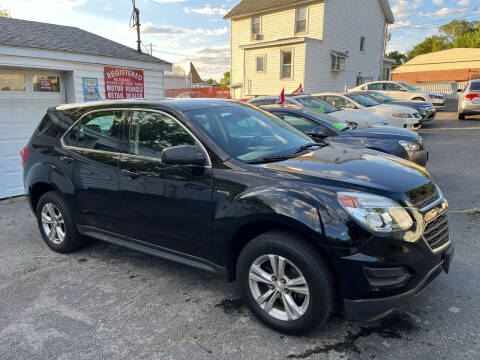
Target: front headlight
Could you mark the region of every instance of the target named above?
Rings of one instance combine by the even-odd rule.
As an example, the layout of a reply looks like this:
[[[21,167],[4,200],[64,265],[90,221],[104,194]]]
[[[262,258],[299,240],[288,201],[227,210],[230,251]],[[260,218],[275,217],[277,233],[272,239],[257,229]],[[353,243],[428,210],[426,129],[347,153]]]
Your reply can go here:
[[[339,192],[337,196],[339,203],[345,211],[362,224],[377,232],[395,232],[409,229],[413,224],[413,220],[406,210],[400,205],[391,199],[373,194],[357,192]]]
[[[398,118],[409,118],[413,117],[413,115],[408,113],[393,113],[392,116]]]
[[[420,143],[416,142],[412,142],[400,140],[399,143],[406,151],[416,151],[421,150],[421,146]]]

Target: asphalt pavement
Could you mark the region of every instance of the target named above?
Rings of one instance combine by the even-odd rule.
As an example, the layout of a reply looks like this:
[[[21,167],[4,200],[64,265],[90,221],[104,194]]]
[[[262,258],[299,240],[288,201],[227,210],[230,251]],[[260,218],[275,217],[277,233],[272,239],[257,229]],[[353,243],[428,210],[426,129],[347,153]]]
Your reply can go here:
[[[253,317],[240,299],[234,284],[206,273],[112,245],[95,243],[74,254],[63,255],[52,252],[43,242],[37,228],[36,221],[23,198],[0,201],[0,359],[6,359],[226,359],[423,359],[480,359],[480,116],[459,122],[454,112],[442,111],[437,118],[420,131],[430,152],[429,170],[442,189],[450,204],[450,227],[456,242],[456,254],[449,274],[443,274],[424,292],[412,302],[385,319],[374,322],[354,323],[337,316],[332,317],[323,328],[308,336],[296,337],[282,335],[264,326]]]

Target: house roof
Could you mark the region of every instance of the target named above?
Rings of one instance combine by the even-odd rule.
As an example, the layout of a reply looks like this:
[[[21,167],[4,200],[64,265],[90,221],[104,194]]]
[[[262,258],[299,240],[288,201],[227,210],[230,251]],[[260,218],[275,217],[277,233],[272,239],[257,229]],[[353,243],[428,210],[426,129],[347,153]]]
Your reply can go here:
[[[293,6],[304,3],[312,2],[313,0],[242,0],[229,12],[224,16],[224,19],[235,18],[252,14]],[[387,22],[392,23],[394,22],[394,17],[389,4],[387,0],[379,0],[382,9],[385,15]]]
[[[191,61],[190,64],[190,72],[192,76],[192,83],[195,84],[201,83],[203,82],[195,67]]]
[[[168,62],[144,53],[138,53],[136,50],[108,39],[75,27],[57,25],[53,24],[29,21],[17,19],[0,17],[0,45],[4,45],[43,49],[102,56],[164,64],[171,65]]]

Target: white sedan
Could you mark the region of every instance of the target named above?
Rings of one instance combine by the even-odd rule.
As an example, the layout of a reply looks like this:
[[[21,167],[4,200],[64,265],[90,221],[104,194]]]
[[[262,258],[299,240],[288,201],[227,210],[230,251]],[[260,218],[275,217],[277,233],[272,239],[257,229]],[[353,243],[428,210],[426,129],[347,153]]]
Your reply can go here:
[[[353,112],[364,112],[378,115],[383,117],[388,123],[391,126],[413,130],[421,128],[421,116],[417,110],[403,106],[398,106],[386,105],[378,103],[371,99],[356,93],[322,93],[314,95],[334,106]]]
[[[343,122],[360,124],[368,126],[371,125],[388,125],[388,123],[382,116],[369,112],[353,112],[341,109],[331,105],[314,96],[308,95],[287,95],[285,99],[286,104],[294,105],[311,109],[322,113],[326,113]],[[277,96],[262,96],[250,100],[247,102],[257,106],[271,105],[278,103],[281,99]]]

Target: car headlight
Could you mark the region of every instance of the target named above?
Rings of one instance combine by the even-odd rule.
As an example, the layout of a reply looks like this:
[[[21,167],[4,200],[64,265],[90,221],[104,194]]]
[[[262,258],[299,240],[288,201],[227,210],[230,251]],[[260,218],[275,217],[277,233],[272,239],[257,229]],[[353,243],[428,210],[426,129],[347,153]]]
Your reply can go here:
[[[398,118],[409,118],[413,117],[413,115],[408,113],[393,113],[392,116]]]
[[[406,151],[416,151],[421,150],[421,144],[418,142],[413,142],[400,140],[399,143]]]
[[[413,224],[413,220],[406,210],[398,203],[388,198],[368,193],[354,192],[339,192],[337,195],[338,200],[343,209],[355,219],[362,224],[377,232],[395,232],[409,229]]]

